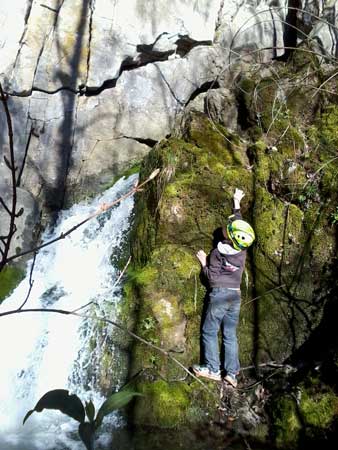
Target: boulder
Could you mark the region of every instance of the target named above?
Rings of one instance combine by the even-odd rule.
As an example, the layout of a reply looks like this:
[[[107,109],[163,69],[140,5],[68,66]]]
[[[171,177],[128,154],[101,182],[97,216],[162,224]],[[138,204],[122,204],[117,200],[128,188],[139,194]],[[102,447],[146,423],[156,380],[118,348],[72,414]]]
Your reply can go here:
[[[334,313],[337,304],[335,290],[336,262],[337,160],[337,97],[327,94],[319,111],[316,96],[309,95],[321,81],[308,69],[318,62],[309,54],[304,65],[304,53],[300,49],[289,63],[276,62],[262,74],[253,67],[244,67],[233,93],[237,99],[241,94],[241,111],[248,119],[237,124],[237,133],[231,132],[199,110],[201,105],[194,99],[196,107],[183,117],[176,135],[156,145],[145,158],[140,177],[146,177],[155,168],[161,168],[160,175],[137,196],[135,219],[131,242],[133,255],[133,264],[125,290],[125,300],[131,310],[137,310],[136,333],[151,343],[172,351],[177,341],[176,327],[181,323],[180,352],[174,357],[187,368],[200,361],[200,329],[208,292],[195,254],[201,248],[209,253],[219,238],[219,231],[232,211],[232,196],[236,186],[246,192],[241,206],[242,216],[253,225],[257,238],[249,252],[241,287],[242,304],[238,335],[241,365],[245,367],[240,376],[245,399],[250,402],[245,387],[256,386],[261,374],[266,374],[268,380],[272,372],[263,370],[269,366],[281,369],[274,381],[263,383],[269,397],[276,390],[276,405],[290,388],[301,391],[304,399],[308,394],[306,383],[312,383],[312,376],[303,381],[310,367],[318,378],[318,403],[330,402],[330,412],[318,431],[320,439],[325,439],[336,419],[335,406],[338,398],[332,393],[335,383],[328,380],[328,365],[334,381],[337,352]],[[148,392],[150,397],[137,399],[132,419],[137,426],[177,427],[183,424],[196,429],[214,419],[218,421],[217,411],[210,412],[210,391],[203,397],[202,390],[176,362],[150,347],[135,343],[132,348],[131,376],[142,373],[135,383],[140,392]],[[156,387],[160,380],[169,390],[174,381],[184,398],[177,395],[171,423],[158,421],[151,412],[162,399]],[[257,437],[256,425],[267,425],[264,407],[249,426],[239,406],[234,408],[240,425]],[[290,412],[276,410],[272,416],[273,426],[287,425]],[[337,81],[331,78],[332,67],[326,73],[328,92],[334,92]],[[297,431],[291,438],[295,449],[301,444],[302,434]],[[304,416],[307,431],[311,434],[312,418]],[[169,328],[173,339],[165,339]],[[225,394],[213,387],[216,396]],[[180,315],[186,318],[184,329]],[[306,74],[310,77],[306,84],[303,79]],[[174,311],[169,318],[167,311]]]

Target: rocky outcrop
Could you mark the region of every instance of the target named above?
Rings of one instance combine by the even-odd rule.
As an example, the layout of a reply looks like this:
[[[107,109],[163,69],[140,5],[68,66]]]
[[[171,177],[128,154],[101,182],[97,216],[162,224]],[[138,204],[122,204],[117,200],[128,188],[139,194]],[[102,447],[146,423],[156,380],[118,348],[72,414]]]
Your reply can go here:
[[[35,0],[4,0],[0,6],[1,34],[0,38],[1,82],[10,96],[9,103],[14,123],[16,157],[20,168],[24,167],[21,186],[32,194],[42,209],[57,210],[66,202],[71,202],[80,196],[102,190],[115,174],[142,158],[155,143],[171,133],[175,117],[201,92],[225,83],[224,74],[229,65],[234,65],[245,56],[260,62],[283,56],[286,37],[297,27],[302,31],[298,36],[302,40],[308,33],[319,44],[321,52],[335,52],[335,1],[322,8],[321,2],[307,2],[235,1],[168,2],[164,0],[155,2],[102,0],[47,0],[43,2]],[[0,114],[0,135],[1,153],[5,152],[7,139],[4,114]],[[6,183],[8,178],[7,167],[0,165],[0,176]],[[304,11],[294,15],[292,7],[304,7]],[[318,16],[331,17],[326,21],[318,21]],[[225,100],[218,99],[214,105]]]
[[[143,171],[144,177],[156,167],[161,169],[160,175],[137,199],[136,221],[132,242],[134,264],[126,289],[126,302],[132,310],[136,304],[137,318],[137,333],[150,342],[163,347],[187,368],[200,360],[199,332],[206,291],[195,254],[201,248],[208,252],[217,241],[219,229],[231,212],[232,197],[235,187],[243,189],[246,194],[243,200],[242,215],[253,224],[258,238],[249,255],[242,283],[242,304],[239,341],[242,366],[248,368],[241,373],[241,386],[244,390],[238,399],[236,429],[249,430],[257,437],[257,424],[268,423],[256,400],[250,406],[259,414],[255,416],[243,403],[251,404],[244,392],[259,394],[255,389],[263,379],[261,387],[272,398],[275,406],[270,432],[278,447],[287,434],[289,420],[294,420],[295,428],[288,438],[288,448],[296,448],[315,431],[318,442],[323,442],[332,431],[337,416],[336,409],[335,382],[330,382],[324,366],[337,363],[337,347],[328,343],[328,337],[335,334],[335,326],[328,318],[327,310],[336,311],[335,277],[337,244],[336,238],[337,202],[337,95],[317,91],[324,79],[330,93],[336,92],[336,82],[331,78],[336,68],[327,66],[324,72],[314,56],[300,49],[288,63],[278,62],[266,66],[263,72],[246,65],[233,84],[234,94],[238,100],[238,132],[234,133],[212,120],[200,110],[199,101],[180,120],[181,132],[155,146],[144,161]],[[136,426],[183,427],[199,427],[218,414],[210,405],[214,400],[172,360],[141,344],[134,344],[131,374],[141,373],[136,382],[137,388],[148,395],[136,401],[133,418]],[[171,420],[151,411],[169,407],[165,395],[161,395],[162,390],[175,397],[171,404]],[[311,412],[316,403],[326,414],[321,417]],[[177,342],[178,320],[185,331]],[[316,379],[315,388],[306,376],[310,371]],[[291,377],[279,375],[283,369],[293,373]],[[225,392],[213,387],[215,394],[222,398]],[[159,308],[160,304],[169,305],[170,315],[166,313],[167,307]],[[275,373],[264,370],[270,364]],[[320,341],[328,351],[321,351]],[[227,416],[232,414],[224,405]],[[175,336],[175,340],[168,340],[167,336]]]

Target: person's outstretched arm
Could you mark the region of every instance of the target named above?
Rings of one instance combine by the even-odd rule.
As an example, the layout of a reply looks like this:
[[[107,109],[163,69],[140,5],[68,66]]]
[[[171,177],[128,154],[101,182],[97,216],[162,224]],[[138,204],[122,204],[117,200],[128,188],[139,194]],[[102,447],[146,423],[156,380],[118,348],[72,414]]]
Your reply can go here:
[[[234,208],[235,210],[239,210],[240,208],[240,203],[242,199],[245,195],[243,191],[237,188],[236,187],[235,192],[233,198],[234,204]]]

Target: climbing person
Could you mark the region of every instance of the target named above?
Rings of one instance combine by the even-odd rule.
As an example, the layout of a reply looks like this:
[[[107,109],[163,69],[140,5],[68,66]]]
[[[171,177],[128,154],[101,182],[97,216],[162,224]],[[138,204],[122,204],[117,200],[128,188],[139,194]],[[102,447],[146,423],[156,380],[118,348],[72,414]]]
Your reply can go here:
[[[221,381],[222,377],[219,354],[218,337],[218,332],[221,328],[222,338],[222,360],[224,372],[224,380],[233,387],[237,387],[237,376],[240,368],[238,356],[237,329],[239,318],[241,300],[240,295],[240,286],[246,258],[246,250],[254,242],[255,234],[250,224],[243,220],[240,211],[240,203],[245,194],[242,190],[236,188],[233,198],[234,204],[233,213],[228,219],[227,225],[222,228],[222,241],[218,242],[217,247],[213,249],[208,260],[206,254],[203,250],[199,250],[196,255],[201,264],[203,273],[207,277],[211,291],[209,295],[209,302],[202,328],[202,347],[205,365],[193,365],[193,371],[198,376],[207,378],[212,380]]]

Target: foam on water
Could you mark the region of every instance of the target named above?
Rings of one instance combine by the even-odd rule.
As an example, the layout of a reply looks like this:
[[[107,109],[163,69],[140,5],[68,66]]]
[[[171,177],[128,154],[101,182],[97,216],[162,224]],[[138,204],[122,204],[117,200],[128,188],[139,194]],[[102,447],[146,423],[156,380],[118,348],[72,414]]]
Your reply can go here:
[[[45,410],[41,413],[34,413],[23,426],[22,421],[27,411],[33,408],[44,393],[52,389],[68,389],[79,396],[83,403],[91,397],[97,409],[103,400],[95,383],[89,383],[85,372],[92,363],[91,372],[98,370],[97,355],[94,364],[89,344],[95,329],[95,320],[57,314],[33,312],[0,317],[0,365],[0,450],[35,450],[62,449],[81,450],[84,444],[77,441],[77,422],[58,412]],[[41,250],[36,259],[33,275],[34,284],[26,308],[50,308],[74,310],[90,302],[95,302],[98,315],[103,315],[109,304],[109,318],[114,320],[114,305],[118,304],[120,296],[120,286],[112,287],[119,274],[111,264],[111,253],[120,246],[129,227],[134,200],[130,197],[111,210],[91,220],[65,238]],[[51,240],[76,225],[97,209],[102,202],[110,202],[129,190],[138,177],[134,175],[126,179],[122,179],[102,195],[89,202],[83,202],[61,213],[55,227],[44,234],[43,241]],[[31,260],[27,267],[27,276],[12,294],[0,307],[1,312],[19,307],[28,294]],[[79,384],[82,380],[86,380],[86,386]],[[118,417],[108,419],[118,422]]]

